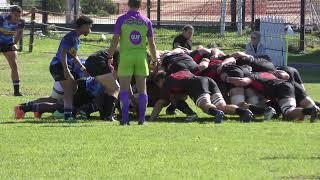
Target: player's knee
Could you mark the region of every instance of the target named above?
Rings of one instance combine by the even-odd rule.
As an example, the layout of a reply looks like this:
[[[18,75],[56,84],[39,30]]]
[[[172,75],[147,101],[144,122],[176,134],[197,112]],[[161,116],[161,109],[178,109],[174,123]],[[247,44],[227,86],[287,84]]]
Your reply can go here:
[[[230,98],[231,104],[238,105],[238,106],[242,104],[244,101],[245,103],[245,98],[243,94],[235,94],[237,95],[232,95]]]
[[[298,104],[304,108],[311,108],[316,106],[315,102],[310,98],[312,97],[307,96]]]
[[[196,101],[196,105],[204,111],[206,111],[209,107],[211,104],[210,99],[210,95],[208,94],[203,94],[203,95],[199,97]]]
[[[285,99],[280,99],[279,102],[278,102],[282,112],[284,115],[288,115],[288,114],[296,109],[296,100],[293,98],[283,98]]]
[[[216,93],[212,95],[211,94],[210,99],[211,103],[216,106],[222,106],[220,107],[225,106],[226,106],[226,103],[221,93]]]

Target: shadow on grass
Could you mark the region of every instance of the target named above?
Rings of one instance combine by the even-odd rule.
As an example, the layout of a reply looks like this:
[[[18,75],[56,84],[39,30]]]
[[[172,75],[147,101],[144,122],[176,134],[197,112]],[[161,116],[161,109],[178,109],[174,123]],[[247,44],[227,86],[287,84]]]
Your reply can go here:
[[[288,61],[289,65],[291,63],[309,63],[320,64],[320,58],[319,60],[320,53],[320,49],[316,49],[318,50],[313,50],[312,52],[305,54],[289,54],[288,57]]]
[[[42,124],[46,125],[41,127],[60,127],[56,125],[59,124],[64,124],[63,127],[69,127],[73,124],[77,125],[78,124],[84,127],[90,126],[94,126],[92,124],[88,124],[88,123],[97,122],[110,122],[111,124],[111,121],[105,121],[101,120],[97,117],[93,116],[88,120],[80,119],[75,122],[71,122],[69,123],[65,121],[62,119],[54,119],[51,117],[47,117],[40,119],[35,119],[31,117],[28,117],[22,120],[8,121],[4,122],[0,122],[0,124]],[[173,123],[190,123],[185,120],[185,117],[161,117],[153,121],[146,121],[150,123],[154,122]],[[204,118],[199,118],[192,122],[197,122],[200,124],[209,123],[213,123],[214,121],[214,117],[206,117]],[[239,118],[234,116],[227,116],[224,121],[230,121],[239,122]],[[263,120],[261,119],[257,119],[252,122],[263,122]],[[136,118],[131,118],[131,122],[137,122]],[[117,121],[113,121],[117,123],[119,122]]]
[[[171,123],[169,122],[176,123],[190,123],[185,120],[186,117],[161,117],[157,119],[150,122],[166,122]],[[214,117],[207,117],[203,118],[199,118],[192,122],[197,122],[201,124],[204,123],[214,123]],[[235,116],[228,116],[223,120],[225,121],[229,121],[240,122],[239,119],[239,117]],[[263,119],[261,118],[257,118],[252,122],[263,122]]]

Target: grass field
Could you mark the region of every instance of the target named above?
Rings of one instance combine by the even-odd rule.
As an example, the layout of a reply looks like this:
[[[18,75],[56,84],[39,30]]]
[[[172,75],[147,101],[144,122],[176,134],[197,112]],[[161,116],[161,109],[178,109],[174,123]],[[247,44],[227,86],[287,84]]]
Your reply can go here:
[[[232,117],[226,122],[218,126],[210,121],[209,117],[197,110],[203,121],[191,123],[183,123],[180,114],[176,119],[162,115],[159,120],[142,127],[135,124],[129,127],[121,127],[116,123],[97,121],[80,121],[74,124],[69,124],[51,118],[50,114],[46,114],[43,120],[34,120],[29,113],[24,121],[17,121],[13,119],[13,108],[16,104],[42,96],[47,96],[51,91],[52,80],[48,70],[49,63],[57,48],[59,41],[47,39],[36,40],[33,54],[22,52],[19,56],[19,62],[22,76],[21,81],[23,97],[13,97],[9,73],[9,68],[3,56],[0,56],[0,151],[0,179],[100,179],[104,178],[121,179],[218,179],[320,179],[320,145],[319,141],[320,133],[319,123],[310,124],[309,122],[298,123],[292,122],[286,122],[276,119],[270,122],[243,124],[238,122]],[[313,98],[320,100],[320,84],[319,71],[313,70],[300,71],[306,83],[306,88]],[[82,45],[80,55],[85,56],[97,50],[97,46]],[[164,44],[158,45],[163,48],[170,48],[170,44]],[[305,57],[300,54],[301,60]]]

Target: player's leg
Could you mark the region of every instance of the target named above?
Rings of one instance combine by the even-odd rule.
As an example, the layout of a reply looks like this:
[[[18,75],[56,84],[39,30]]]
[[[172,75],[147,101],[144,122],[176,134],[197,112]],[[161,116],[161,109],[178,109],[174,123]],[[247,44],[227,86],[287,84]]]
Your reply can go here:
[[[146,79],[149,74],[149,70],[147,60],[146,54],[144,53],[145,54],[140,54],[135,61],[135,70],[134,75],[135,73],[136,86],[139,96],[139,116],[138,121],[139,119],[139,124],[142,125],[145,121],[145,115],[147,107],[148,99],[146,83]]]
[[[292,83],[286,82],[282,82],[284,83],[278,84],[274,87],[276,92],[276,98],[278,99],[278,103],[285,118],[291,120],[300,119],[298,120],[303,120],[305,115],[312,115],[313,112],[309,110],[307,109],[309,108],[301,108],[297,107],[296,99],[295,94],[295,89]]]
[[[112,120],[113,118],[113,114],[116,102],[119,94],[120,88],[120,86],[118,82],[114,77],[112,73],[109,73],[107,74],[96,76],[96,79],[102,84],[105,89],[104,99],[105,103],[104,102],[105,108],[105,115],[104,119],[108,120]]]
[[[17,52],[15,51],[6,51],[8,52],[3,52],[3,53],[7,60],[11,69],[11,78],[13,83],[14,91],[14,96],[21,96],[20,89],[20,80],[18,68],[17,61]]]
[[[139,97],[138,96],[139,106],[139,124],[143,124],[145,120],[145,115],[147,107],[148,99],[147,91],[146,86],[146,76],[135,76],[136,82],[136,86],[138,91]]]
[[[216,106],[211,103],[210,96],[209,94],[205,93],[198,97],[195,101],[196,105],[206,113],[210,115],[215,116],[214,121],[216,123],[222,123],[223,121],[224,115],[223,111],[219,110],[218,109]],[[192,97],[193,100],[196,97]]]
[[[252,89],[245,90],[243,87],[232,87],[229,92],[231,99],[231,104],[241,107],[241,108],[250,110],[254,115],[264,115],[264,119],[266,120],[270,120],[276,112],[275,111],[272,107],[265,107],[254,105],[256,104],[260,104],[259,99],[259,98],[254,92]],[[245,100],[247,95],[248,98],[246,99],[255,104],[247,103]],[[246,97],[244,93],[248,93],[246,95]]]
[[[295,98],[299,107],[301,107],[305,109],[304,111],[309,111],[311,112],[311,116],[310,118],[311,122],[314,122],[317,118],[317,111],[319,111],[319,107],[315,104],[314,100],[309,96],[307,94],[303,87],[299,83],[295,82],[293,82],[293,83],[295,90]]]
[[[56,111],[56,110],[61,111],[63,110],[63,104],[61,103],[55,103],[44,102],[40,103],[37,103],[33,104],[32,110],[34,113],[34,117],[38,119],[41,118],[42,114],[45,113],[52,113]]]
[[[51,64],[50,67],[50,72],[53,77],[55,81],[60,81],[60,83],[64,91],[63,97],[64,105],[64,119],[67,120],[73,120],[73,114],[72,116],[73,106],[73,100],[74,92],[76,91],[77,87],[76,81],[71,79],[69,79],[67,80],[64,76],[63,68],[61,63],[56,63],[58,64]]]
[[[210,99],[212,104],[216,106],[217,108],[225,113],[230,114],[235,114],[239,115],[241,123],[242,122],[249,122],[253,119],[253,115],[251,111],[247,109],[243,109],[236,105],[227,105],[219,88],[215,81],[209,78],[207,78],[208,88],[211,93]]]

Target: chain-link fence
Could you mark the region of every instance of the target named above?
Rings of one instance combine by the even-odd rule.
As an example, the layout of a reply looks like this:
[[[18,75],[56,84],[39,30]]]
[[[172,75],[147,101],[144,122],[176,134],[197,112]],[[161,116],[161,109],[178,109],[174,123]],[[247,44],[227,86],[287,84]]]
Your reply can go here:
[[[285,19],[285,23],[292,26],[295,31],[299,33],[301,29],[301,19],[302,15],[301,0],[143,0],[141,10],[143,14],[149,17],[157,28],[156,31],[157,42],[168,44],[172,40],[171,36],[175,36],[181,31],[181,27],[186,24],[190,24],[195,26],[195,36],[193,40],[193,44],[214,45],[219,45],[224,44],[229,41],[233,41],[235,48],[241,49],[245,43],[249,40],[248,36],[240,37],[235,34],[237,27],[237,23],[242,23],[245,34],[251,32],[257,19],[269,16],[276,16]],[[111,32],[116,19],[121,14],[125,13],[128,9],[126,0],[32,0],[14,0],[9,3],[22,5],[23,9],[27,10],[35,6],[39,10],[36,16],[35,21],[38,25],[55,24],[68,27],[77,16],[81,14],[85,14],[91,16],[98,28],[94,29],[96,31]],[[308,31],[318,31],[320,22],[319,14],[320,12],[320,0],[303,0],[305,4],[304,14],[305,18],[305,26],[302,26]],[[221,25],[220,23],[222,14],[225,20],[226,33],[223,37],[219,35]],[[291,42],[297,46],[299,46],[300,41],[298,36],[295,36]],[[30,22],[30,17],[25,17],[26,21]],[[241,14],[241,19],[237,18]],[[310,41],[315,40],[310,37]],[[5,1],[1,0],[0,4]],[[221,13],[225,10],[225,14]]]

